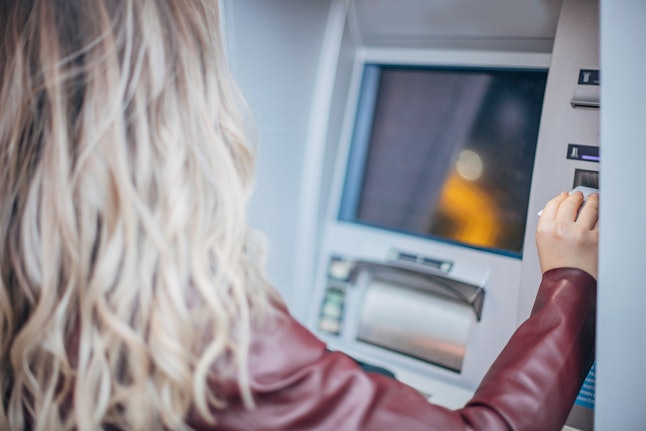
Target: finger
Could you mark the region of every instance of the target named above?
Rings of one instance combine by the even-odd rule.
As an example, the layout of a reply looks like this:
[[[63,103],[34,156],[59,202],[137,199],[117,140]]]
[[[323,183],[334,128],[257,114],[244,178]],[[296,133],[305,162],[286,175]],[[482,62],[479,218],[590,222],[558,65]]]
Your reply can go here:
[[[574,192],[569,195],[559,206],[557,211],[556,218],[569,221],[575,221],[577,217],[578,211],[584,199],[582,192]]]
[[[597,223],[598,219],[599,197],[598,193],[594,193],[589,196],[578,217],[577,222],[588,228],[593,229]]]
[[[542,212],[541,219],[548,220],[555,219],[558,209],[560,205],[568,196],[568,192],[563,192],[558,195],[549,201],[545,206]]]

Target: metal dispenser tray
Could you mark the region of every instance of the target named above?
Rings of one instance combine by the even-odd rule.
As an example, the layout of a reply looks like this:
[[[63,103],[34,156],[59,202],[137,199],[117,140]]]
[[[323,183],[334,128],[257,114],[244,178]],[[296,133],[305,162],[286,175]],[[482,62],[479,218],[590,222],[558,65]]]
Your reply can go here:
[[[359,261],[355,265],[350,277],[354,284],[361,285],[364,290],[358,324],[357,339],[375,345],[460,372],[463,362],[469,331],[474,321],[480,319],[484,297],[484,288],[452,279],[443,274],[413,268],[397,263],[379,263]]]

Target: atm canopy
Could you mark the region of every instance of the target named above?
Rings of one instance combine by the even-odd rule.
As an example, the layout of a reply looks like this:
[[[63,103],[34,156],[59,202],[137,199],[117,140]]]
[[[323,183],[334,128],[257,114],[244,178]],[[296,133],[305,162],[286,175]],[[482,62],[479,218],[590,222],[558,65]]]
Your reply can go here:
[[[442,42],[480,42],[489,41],[489,45],[502,45],[514,43],[517,48],[519,42],[524,41],[534,45],[534,51],[550,50],[552,45],[561,4],[561,0],[405,0],[351,0],[350,16],[358,36],[365,45],[384,45],[425,47]]]

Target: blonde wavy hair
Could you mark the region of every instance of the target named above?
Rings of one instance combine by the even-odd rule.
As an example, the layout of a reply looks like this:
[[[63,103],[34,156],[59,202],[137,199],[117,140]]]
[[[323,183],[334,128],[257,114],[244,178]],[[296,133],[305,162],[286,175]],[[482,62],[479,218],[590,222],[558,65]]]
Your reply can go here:
[[[0,0],[0,290],[0,429],[70,430],[115,429],[133,430],[189,429],[185,419],[192,410],[212,420],[217,409],[227,408],[224,397],[212,383],[227,378],[237,381],[247,405],[253,404],[246,366],[253,318],[276,298],[261,269],[262,249],[246,222],[246,209],[251,187],[253,146],[248,131],[248,114],[230,76],[220,36],[217,1],[210,0]]]

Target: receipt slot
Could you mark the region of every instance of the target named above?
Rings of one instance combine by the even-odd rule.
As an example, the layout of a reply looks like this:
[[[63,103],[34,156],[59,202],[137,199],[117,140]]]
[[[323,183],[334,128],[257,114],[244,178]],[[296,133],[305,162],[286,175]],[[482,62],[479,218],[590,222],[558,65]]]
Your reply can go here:
[[[581,69],[579,72],[579,76],[574,95],[572,98],[570,103],[573,108],[600,108],[600,71],[597,69]]]

